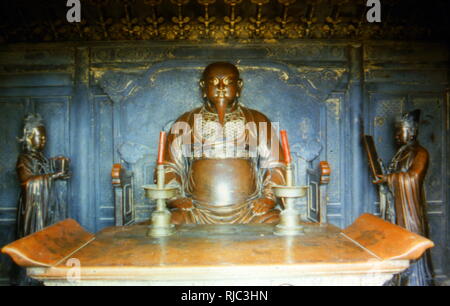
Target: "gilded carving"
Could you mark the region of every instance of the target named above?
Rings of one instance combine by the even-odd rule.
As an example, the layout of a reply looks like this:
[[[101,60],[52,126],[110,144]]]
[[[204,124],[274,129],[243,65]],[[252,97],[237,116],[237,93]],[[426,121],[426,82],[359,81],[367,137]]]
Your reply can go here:
[[[198,3],[203,6],[204,10],[204,15],[199,17],[198,16],[198,21],[201,25],[199,27],[199,33],[201,37],[205,38],[209,38],[212,32],[210,31],[214,31],[216,27],[212,24],[216,21],[216,17],[210,16],[209,11],[209,6],[215,3],[216,0],[198,0]]]
[[[33,20],[19,26],[4,24],[0,20],[0,41],[91,41],[114,40],[188,40],[192,41],[207,40],[222,42],[237,40],[242,43],[249,43],[261,39],[267,42],[274,42],[280,39],[399,39],[405,40],[428,38],[432,36],[439,37],[445,32],[442,26],[425,27],[419,22],[397,18],[392,15],[405,0],[384,4],[386,17],[383,23],[369,23],[366,18],[367,8],[364,2],[356,3],[350,0],[316,1],[276,0],[251,0],[247,2],[240,0],[224,0],[226,11],[218,9],[222,3],[215,0],[196,0],[195,4],[188,0],[132,0],[120,1],[119,14],[109,14],[112,1],[106,0],[88,0],[84,8],[91,13],[79,23],[69,23],[61,18],[50,18],[50,16],[60,16],[51,11],[41,20]],[[141,3],[149,10],[139,11]],[[248,10],[249,5],[254,7],[254,10]],[[270,10],[278,13],[269,15]],[[23,20],[22,16],[18,16],[17,20]],[[19,7],[18,14],[23,15]]]
[[[147,17],[146,20],[149,26],[146,28],[146,32],[147,36],[143,36],[142,38],[146,40],[149,39],[154,38],[159,36],[159,29],[160,25],[164,22],[164,18],[160,16],[158,16],[157,10],[157,6],[161,4],[162,0],[145,0],[147,1],[143,1],[148,5],[150,5],[152,9],[152,13],[151,17]]]
[[[167,57],[170,57],[170,48],[154,48],[142,47],[140,48],[132,48],[134,49],[126,48],[96,48],[92,49],[92,60],[94,63],[103,62],[112,62],[141,61],[145,61],[159,59]]]
[[[257,5],[257,12],[255,17],[250,17],[250,23],[249,28],[251,32],[252,32],[254,37],[261,37],[267,29],[267,26],[264,24],[267,22],[267,18],[262,16],[262,10],[263,6],[267,4],[270,0],[251,0],[252,3]]]
[[[99,84],[111,98],[115,103],[119,103],[122,99],[131,97],[139,88],[134,80],[135,79],[135,75],[126,74],[122,73],[117,73],[110,71],[106,71],[108,72],[103,73],[99,79]]]

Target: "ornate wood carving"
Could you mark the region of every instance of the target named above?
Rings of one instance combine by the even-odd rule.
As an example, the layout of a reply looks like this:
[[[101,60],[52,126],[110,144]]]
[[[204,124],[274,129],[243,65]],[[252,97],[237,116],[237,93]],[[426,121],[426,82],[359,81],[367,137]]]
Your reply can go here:
[[[65,20],[66,11],[63,5],[56,6],[49,1],[41,1],[33,4],[8,0],[8,9],[4,9],[7,15],[0,19],[0,42],[45,41],[91,41],[114,40],[184,40],[197,41],[201,40],[249,42],[263,40],[271,42],[281,39],[391,39],[412,40],[445,38],[448,33],[448,19],[444,14],[449,8],[446,0],[436,1],[427,12],[423,5],[414,5],[408,0],[400,0],[383,3],[383,16],[382,23],[368,23],[366,16],[367,10],[366,1],[353,0],[311,1],[279,0],[275,1],[263,0],[244,1],[240,0],[199,0],[195,1],[183,0],[162,1],[158,0],[89,0],[83,2],[82,23],[70,23]],[[410,11],[407,17],[401,12],[406,9]]]

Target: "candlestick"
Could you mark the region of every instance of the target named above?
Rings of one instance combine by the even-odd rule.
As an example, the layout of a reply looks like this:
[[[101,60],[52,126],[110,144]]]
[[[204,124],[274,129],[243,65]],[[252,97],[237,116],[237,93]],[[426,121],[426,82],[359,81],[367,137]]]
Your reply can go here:
[[[288,139],[286,130],[281,130],[280,134],[283,152],[285,158],[286,168],[286,185],[276,185],[272,186],[275,196],[284,199],[284,208],[280,215],[280,222],[275,228],[275,234],[280,235],[303,235],[303,228],[300,224],[300,217],[295,205],[295,198],[306,197],[306,192],[308,187],[302,186],[296,186],[294,181],[293,168]]]
[[[282,146],[283,152],[285,159],[286,164],[290,164],[292,160],[291,157],[290,150],[287,133],[286,130],[282,130],[280,131]]]
[[[175,230],[174,225],[170,223],[171,218],[171,214],[166,205],[166,200],[172,198],[178,194],[178,187],[165,184],[164,154],[166,136],[166,132],[160,132],[156,172],[157,176],[157,185],[144,185],[145,195],[149,198],[156,201],[156,210],[152,213],[151,220],[151,225],[147,234],[152,237],[163,237],[172,235]]]
[[[165,149],[166,133],[163,131],[161,131],[160,134],[159,142],[158,151],[157,165],[162,165],[164,161],[164,153]]]

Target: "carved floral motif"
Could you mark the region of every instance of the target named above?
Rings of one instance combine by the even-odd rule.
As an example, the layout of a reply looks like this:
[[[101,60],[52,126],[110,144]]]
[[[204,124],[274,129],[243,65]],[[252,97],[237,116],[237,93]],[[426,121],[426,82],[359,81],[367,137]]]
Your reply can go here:
[[[204,40],[222,42],[230,41],[249,42],[261,39],[271,43],[281,39],[383,39],[408,40],[427,39],[431,37],[442,37],[448,30],[443,19],[436,18],[431,26],[426,24],[394,16],[400,7],[408,4],[406,0],[397,0],[384,4],[383,13],[385,17],[382,23],[369,23],[366,19],[367,8],[364,1],[342,0],[316,0],[312,1],[280,0],[275,1],[263,0],[226,0],[222,1],[210,0],[172,0],[168,1],[156,0],[87,0],[83,5],[83,10],[90,13],[79,23],[69,23],[58,13],[49,10],[41,20],[28,20],[18,3],[17,20],[25,20],[19,24],[7,24],[6,20],[0,20],[0,42],[35,41],[92,41],[115,40],[182,40],[195,41]],[[440,2],[436,7],[437,11],[446,5]],[[141,7],[148,8],[141,12]]]

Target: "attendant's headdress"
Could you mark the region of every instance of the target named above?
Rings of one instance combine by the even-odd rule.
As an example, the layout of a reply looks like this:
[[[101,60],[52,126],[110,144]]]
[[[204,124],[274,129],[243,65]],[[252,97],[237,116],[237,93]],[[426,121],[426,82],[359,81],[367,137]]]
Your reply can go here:
[[[20,142],[26,143],[26,139],[31,135],[32,135],[34,129],[38,127],[44,126],[44,123],[42,118],[41,115],[36,113],[37,114],[29,114],[25,117],[24,122],[23,133],[23,137],[17,140]]]
[[[396,121],[396,126],[407,128],[416,131],[418,130],[420,119],[421,110],[417,109],[416,110],[406,113],[400,118],[399,117]]]

